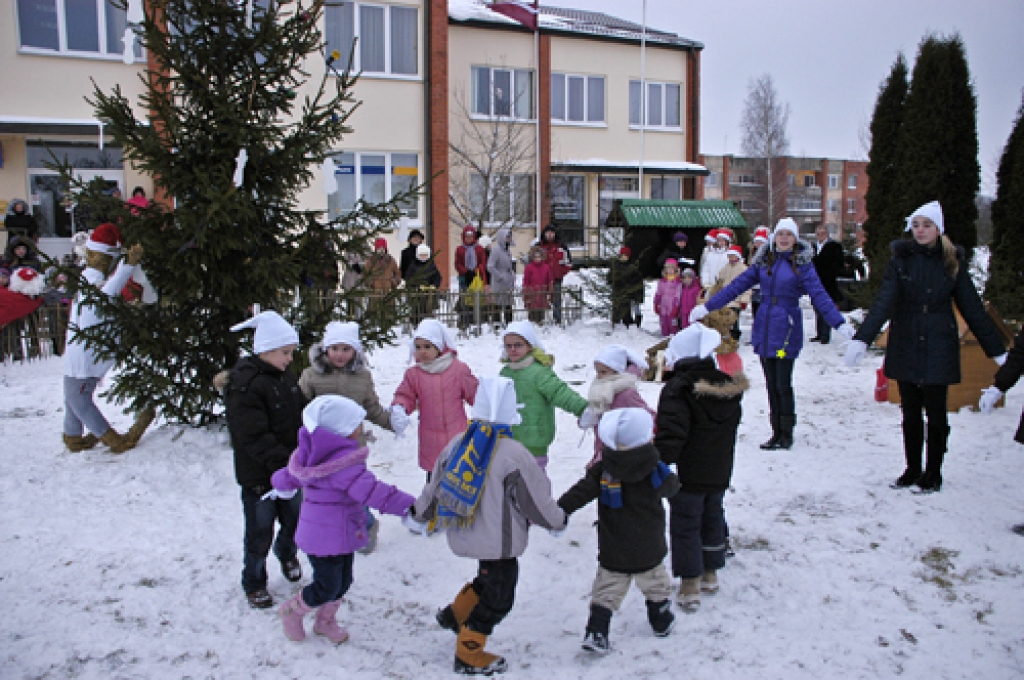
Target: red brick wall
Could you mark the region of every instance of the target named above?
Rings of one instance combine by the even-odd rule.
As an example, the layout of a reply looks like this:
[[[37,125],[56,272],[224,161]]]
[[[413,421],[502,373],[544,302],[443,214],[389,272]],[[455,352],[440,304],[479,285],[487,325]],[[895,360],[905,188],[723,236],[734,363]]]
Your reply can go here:
[[[429,0],[428,52],[427,57],[428,85],[426,114],[430,122],[428,134],[429,164],[427,175],[434,178],[429,186],[427,227],[431,246],[436,254],[435,258],[443,278],[442,287],[447,288],[454,255],[449,243],[448,150],[449,145],[448,128],[448,13],[447,0]]]
[[[547,225],[550,221],[550,197],[548,189],[550,177],[551,121],[550,106],[551,84],[551,45],[550,36],[542,34],[539,38],[538,73],[538,92],[537,113],[540,126],[539,155],[538,160],[540,171],[538,179],[538,191],[542,192],[540,226]]]

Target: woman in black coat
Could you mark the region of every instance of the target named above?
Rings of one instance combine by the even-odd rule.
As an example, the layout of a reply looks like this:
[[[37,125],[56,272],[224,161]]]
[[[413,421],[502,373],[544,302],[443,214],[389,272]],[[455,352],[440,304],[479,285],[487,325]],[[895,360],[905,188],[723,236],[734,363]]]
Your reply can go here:
[[[1001,364],[1005,359],[1005,348],[972,283],[962,248],[954,245],[944,234],[944,225],[940,203],[933,201],[917,209],[907,220],[912,239],[894,241],[891,246],[893,255],[873,305],[846,352],[846,364],[851,367],[861,358],[886,321],[890,323],[884,368],[886,376],[899,384],[906,469],[893,485],[896,489],[914,485],[924,492],[939,491],[942,483],[941,471],[949,430],[947,414],[948,385],[960,383],[960,340],[953,310],[954,303],[987,355]],[[922,452],[926,435],[922,408],[927,416],[927,463],[922,472]]]

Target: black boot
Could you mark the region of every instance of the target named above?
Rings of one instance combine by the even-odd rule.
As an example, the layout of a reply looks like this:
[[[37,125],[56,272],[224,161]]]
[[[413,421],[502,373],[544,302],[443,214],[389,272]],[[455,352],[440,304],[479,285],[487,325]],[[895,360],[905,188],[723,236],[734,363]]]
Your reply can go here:
[[[780,433],[777,442],[776,449],[787,450],[792,448],[794,442],[793,433],[796,422],[796,414],[791,415],[779,415]]]
[[[657,637],[664,637],[669,635],[675,623],[675,618],[671,610],[671,601],[667,599],[659,602],[646,601],[647,610],[649,622],[654,632]]]
[[[612,611],[605,607],[597,605],[591,605],[591,611],[586,630],[585,638],[582,646],[584,650],[606,655],[610,651],[609,634],[610,622],[612,615]]]
[[[947,447],[947,441],[950,428],[943,424],[937,424],[933,427],[929,421],[927,444],[927,461],[924,472],[915,483],[922,493],[930,493],[940,491],[942,483],[941,469]]]
[[[773,434],[771,438],[760,445],[760,448],[764,450],[774,450],[778,448],[778,441],[780,436],[781,428],[779,421],[779,417],[776,413],[771,413],[770,418]]]
[[[904,422],[902,427],[906,462],[906,468],[902,475],[892,484],[892,488],[905,488],[913,485],[921,475],[922,469],[923,432],[921,428]]]

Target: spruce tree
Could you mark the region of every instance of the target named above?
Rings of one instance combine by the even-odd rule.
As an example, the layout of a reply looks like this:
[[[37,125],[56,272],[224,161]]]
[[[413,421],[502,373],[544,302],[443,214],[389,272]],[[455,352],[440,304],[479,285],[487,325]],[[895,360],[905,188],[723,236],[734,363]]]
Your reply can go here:
[[[1024,212],[1024,103],[1023,101],[1003,152],[998,169],[996,198],[991,207],[993,234],[988,281],[985,290],[985,298],[992,302],[1004,317],[1024,321],[1024,222],[1020,219]]]
[[[870,265],[871,291],[876,290],[882,279],[890,254],[889,243],[899,236],[904,224],[893,207],[893,192],[896,174],[896,148],[903,122],[904,109],[908,88],[908,68],[903,54],[899,53],[888,77],[881,85],[870,125],[871,141],[867,170],[869,185],[866,194],[866,209],[869,216],[863,226],[867,236],[865,249]]]
[[[896,165],[897,176],[893,204],[896,216],[905,217],[922,204],[935,200],[942,204],[946,235],[955,243],[966,248],[969,261],[976,239],[977,206],[974,201],[980,185],[976,112],[976,100],[963,43],[958,34],[948,38],[928,36],[921,42],[906,100],[904,119],[898,141]]]
[[[146,252],[141,265],[160,296],[158,305],[140,306],[102,297],[93,289],[82,289],[108,321],[81,334],[91,346],[116,360],[118,367],[109,395],[133,412],[155,407],[169,420],[197,425],[215,419],[219,400],[211,379],[220,370],[231,367],[251,342],[253,333],[231,333],[230,327],[252,315],[253,305],[278,311],[298,328],[302,348],[308,347],[330,320],[364,308],[365,287],[337,292],[338,258],[343,252],[366,256],[372,238],[398,221],[401,195],[382,205],[359,204],[354,212],[329,221],[322,212],[299,209],[298,196],[313,181],[313,166],[324,162],[350,130],[346,122],[357,103],[352,93],[356,79],[340,66],[342,54],[326,55],[319,27],[324,1],[146,0],[145,19],[136,29],[155,67],[143,73],[146,89],[139,103],[149,117],[141,121],[119,87],[108,93],[95,87],[91,103],[129,162],[152,177],[157,194],[172,198],[137,214],[106,202],[88,187],[79,186],[81,205],[98,204],[119,223],[127,244],[141,243]],[[402,307],[391,300],[362,315],[364,341],[371,346],[391,341]],[[308,81],[310,95],[298,96]]]

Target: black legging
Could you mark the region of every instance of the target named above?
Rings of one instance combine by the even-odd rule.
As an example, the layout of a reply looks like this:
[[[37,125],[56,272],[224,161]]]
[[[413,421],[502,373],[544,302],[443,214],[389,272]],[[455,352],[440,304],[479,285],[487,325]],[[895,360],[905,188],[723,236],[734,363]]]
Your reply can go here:
[[[925,426],[922,414],[922,408],[927,418],[927,426],[930,458],[945,452],[945,447],[949,429],[948,424],[947,403],[948,385],[920,385],[910,382],[898,381],[900,394],[905,450],[909,467],[920,469],[923,445],[925,440]],[[941,466],[941,460],[935,460],[931,464]]]
[[[795,415],[795,398],[792,386],[792,378],[795,359],[766,358],[762,357],[760,361],[765,377],[769,400],[770,411],[775,417]]]

